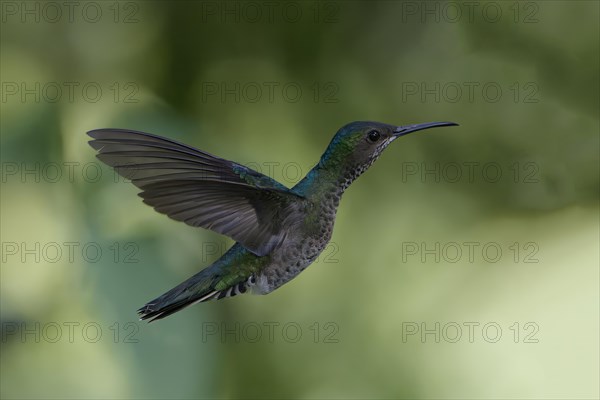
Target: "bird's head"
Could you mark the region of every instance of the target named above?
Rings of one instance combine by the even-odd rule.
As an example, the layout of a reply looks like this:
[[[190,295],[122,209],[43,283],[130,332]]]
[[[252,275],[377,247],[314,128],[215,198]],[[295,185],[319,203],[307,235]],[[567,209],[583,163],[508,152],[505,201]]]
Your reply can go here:
[[[352,175],[352,180],[365,171],[379,156],[388,145],[398,138],[413,132],[435,127],[454,126],[458,124],[451,122],[439,122],[425,123],[413,125],[397,126],[382,123],[366,121],[360,121],[347,124],[338,131],[330,143],[321,160],[321,166],[339,166],[347,170]]]

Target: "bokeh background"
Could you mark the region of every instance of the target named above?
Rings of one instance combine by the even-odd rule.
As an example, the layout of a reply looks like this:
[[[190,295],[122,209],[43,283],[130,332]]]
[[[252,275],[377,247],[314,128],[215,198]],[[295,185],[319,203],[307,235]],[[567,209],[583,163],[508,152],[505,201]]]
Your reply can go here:
[[[408,2],[380,1],[252,3],[232,1],[62,2],[1,2],[1,242],[1,394],[3,398],[321,398],[598,398],[599,394],[599,164],[599,3],[592,1]],[[153,325],[137,321],[135,309],[210,263],[232,243],[227,238],[175,222],[143,205],[133,186],[96,161],[85,132],[98,127],[123,127],[164,135],[255,168],[291,187],[312,167],[338,128],[353,120],[374,120],[396,124],[451,120],[462,126],[421,132],[398,141],[344,194],[331,244],[317,262],[296,279],[268,296],[245,296],[193,306]]]

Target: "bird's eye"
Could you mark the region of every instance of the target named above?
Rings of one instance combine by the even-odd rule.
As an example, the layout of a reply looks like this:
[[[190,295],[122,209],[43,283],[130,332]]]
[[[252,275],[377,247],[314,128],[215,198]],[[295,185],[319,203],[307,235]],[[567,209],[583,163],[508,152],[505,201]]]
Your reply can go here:
[[[367,138],[372,144],[380,139],[380,135],[379,131],[375,130],[373,130],[368,133]]]

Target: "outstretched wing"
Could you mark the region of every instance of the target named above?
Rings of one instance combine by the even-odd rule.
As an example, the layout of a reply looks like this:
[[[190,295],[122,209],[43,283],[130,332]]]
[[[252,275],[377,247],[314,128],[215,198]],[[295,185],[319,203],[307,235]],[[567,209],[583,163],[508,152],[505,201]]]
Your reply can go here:
[[[172,140],[141,132],[118,129],[97,129],[87,133],[94,139],[88,143],[99,152],[97,157],[142,190],[140,194],[146,204],[174,219],[195,227],[202,227],[229,236],[257,255],[266,255],[286,237],[284,227],[300,219],[302,214],[300,210],[305,200],[274,180],[258,172],[233,162],[225,160]]]

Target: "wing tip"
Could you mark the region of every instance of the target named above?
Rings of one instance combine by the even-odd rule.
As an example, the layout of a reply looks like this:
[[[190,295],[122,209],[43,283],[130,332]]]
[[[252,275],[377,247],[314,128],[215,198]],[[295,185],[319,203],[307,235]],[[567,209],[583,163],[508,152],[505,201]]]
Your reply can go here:
[[[95,139],[100,139],[106,134],[112,133],[114,132],[123,131],[123,129],[115,128],[96,128],[98,129],[93,129],[86,132],[87,135]]]

